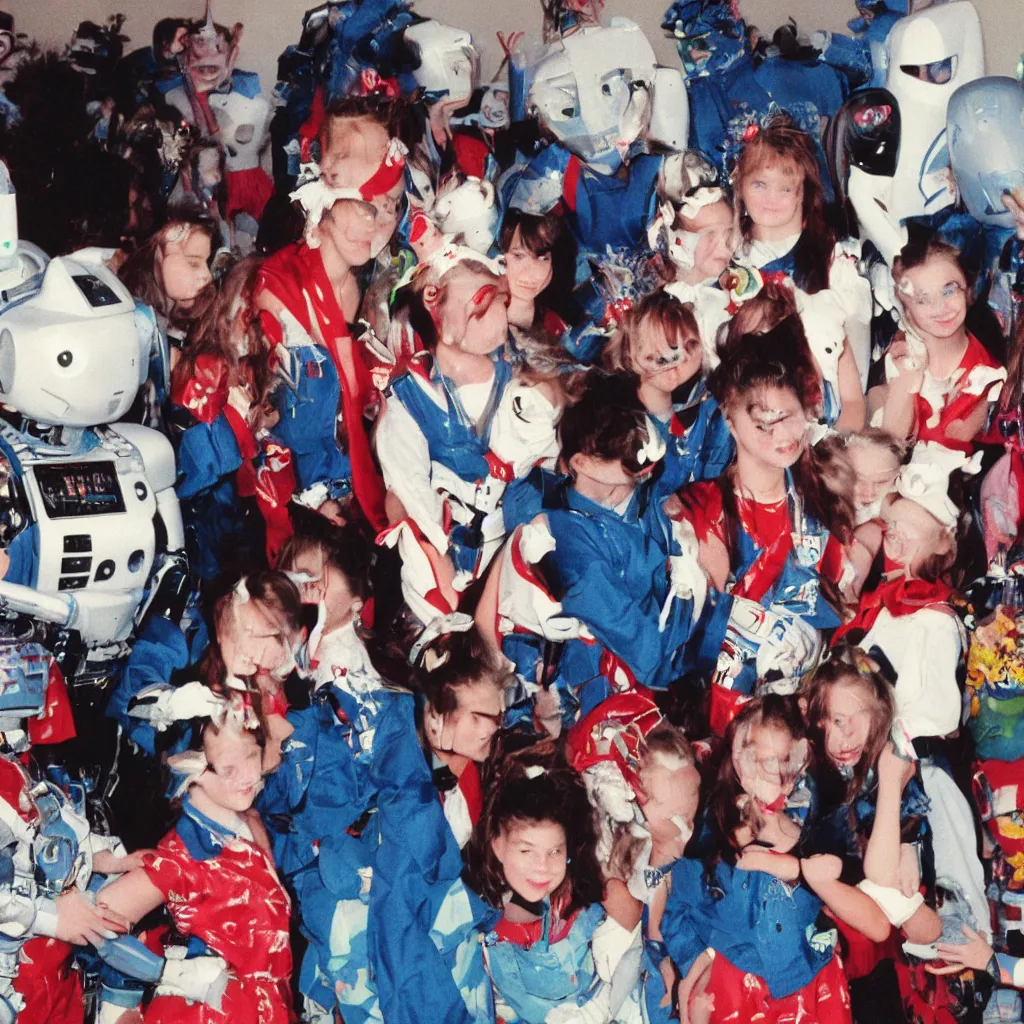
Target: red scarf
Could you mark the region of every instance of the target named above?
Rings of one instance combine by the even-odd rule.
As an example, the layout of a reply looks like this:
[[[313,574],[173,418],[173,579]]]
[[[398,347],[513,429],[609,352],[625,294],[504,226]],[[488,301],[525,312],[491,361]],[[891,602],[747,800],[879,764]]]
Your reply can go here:
[[[874,590],[862,596],[855,617],[837,629],[833,639],[833,646],[856,629],[861,637],[870,630],[884,608],[894,617],[905,616],[926,607],[947,604],[953,592],[951,587],[941,581],[930,582],[902,575],[892,579],[884,581]]]
[[[362,415],[375,391],[368,369],[359,357],[319,251],[299,242],[287,247],[268,259],[260,269],[257,290],[267,289],[285,305],[311,337],[315,337],[314,326],[311,322],[307,298],[317,320],[316,325],[340,380],[342,416],[349,442],[349,456],[354,496],[366,519],[376,531],[383,530],[388,523],[384,508],[384,488],[383,481],[374,463]],[[283,342],[283,332],[279,323],[272,316],[261,316],[261,323],[274,345]]]

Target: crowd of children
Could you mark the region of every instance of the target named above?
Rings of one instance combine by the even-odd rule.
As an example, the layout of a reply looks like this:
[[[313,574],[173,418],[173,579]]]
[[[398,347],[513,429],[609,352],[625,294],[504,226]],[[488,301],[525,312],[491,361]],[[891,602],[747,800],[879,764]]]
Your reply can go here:
[[[166,337],[168,365],[149,374],[129,417],[165,433],[173,445],[192,593],[184,614],[146,619],[104,700],[116,727],[121,793],[108,815],[131,851],[86,824],[76,839],[102,889],[71,873],[29,915],[17,898],[17,853],[0,862],[0,935],[1,1021],[80,1024],[84,976],[96,1021],[445,1024],[710,1024],[753,1021],[799,1024],[1020,1020],[1024,957],[1023,594],[1018,593],[1023,325],[981,317],[993,276],[934,230],[912,232],[884,275],[895,310],[880,315],[859,238],[832,203],[817,139],[779,108],[740,126],[729,180],[695,150],[679,155],[555,131],[543,102],[531,142],[519,122],[493,128],[471,103],[474,67],[468,35],[389,7],[411,57],[396,56],[370,29],[329,68],[292,142],[274,157],[276,194],[231,113],[242,110],[279,144],[253,83],[233,67],[242,33],[205,19],[162,25],[150,75],[118,115],[104,109],[107,138],[173,106],[193,128],[181,176],[146,206],[137,165],[131,218],[114,239],[84,228],[67,249],[112,244],[102,255]],[[0,720],[0,846],[14,850],[25,823],[48,813],[30,773],[28,744],[59,743],[75,732],[50,705],[27,725]],[[595,31],[596,4],[545,4],[566,53]],[[165,965],[151,978],[103,951],[129,932]],[[622,89],[620,132],[651,85],[606,75],[606,97]],[[12,177],[29,199],[11,122]],[[405,58],[417,88],[410,101],[397,68]],[[285,188],[278,161],[302,153]],[[30,124],[30,97],[12,85]]]

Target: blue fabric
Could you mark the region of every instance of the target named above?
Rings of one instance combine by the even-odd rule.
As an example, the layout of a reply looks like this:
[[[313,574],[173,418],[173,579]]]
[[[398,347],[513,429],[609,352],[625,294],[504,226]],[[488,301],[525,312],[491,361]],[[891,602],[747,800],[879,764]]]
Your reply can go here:
[[[208,643],[205,625],[201,625],[192,638],[191,644],[179,627],[163,616],[149,616],[143,629],[134,642],[128,657],[121,668],[117,682],[108,701],[105,715],[118,721],[128,739],[151,757],[156,757],[156,730],[146,722],[128,714],[128,707],[132,699],[142,690],[150,685],[169,682],[174,673],[198,662]],[[172,746],[174,750],[183,749],[186,741],[182,738]]]
[[[283,367],[286,383],[276,389],[273,401],[281,417],[275,431],[282,444],[291,450],[298,491],[304,490],[318,483],[333,485],[343,481],[350,489],[351,473],[348,456],[339,447],[337,440],[337,417],[340,409],[341,389],[337,371],[327,353],[316,345],[287,347],[287,365]]]
[[[195,861],[204,861],[216,857],[227,843],[238,838],[238,833],[226,826],[210,818],[195,807],[188,792],[182,797],[181,806],[182,815],[174,828]]]
[[[836,936],[834,931],[818,932],[817,920],[823,906],[819,898],[803,885],[790,886],[768,873],[740,869],[720,861],[712,868],[699,860],[684,857],[672,868],[672,884],[661,926],[668,952],[684,977],[702,951],[709,947],[727,958],[735,967],[765,980],[773,998],[788,996],[810,982],[833,958]]]
[[[663,161],[660,155],[642,155],[634,158],[627,167],[625,177],[602,174],[583,164],[579,164],[579,173],[575,186],[575,203],[567,218],[582,248],[600,258],[607,247],[633,249],[647,247],[647,227],[657,211],[657,183]]]
[[[544,900],[542,937],[529,948],[499,939],[493,931],[485,937],[488,966],[496,991],[497,1013],[509,1024],[544,1024],[547,1014],[557,1006],[568,1003],[583,1004],[591,997],[599,982],[594,965],[590,944],[595,929],[607,916],[602,904],[594,904],[580,911],[566,936],[558,942],[549,942],[550,903]]]
[[[701,377],[687,401],[674,409],[674,418],[691,424],[680,437],[671,432],[672,420],[665,421],[651,417],[666,446],[666,454],[663,460],[664,467],[659,485],[662,492],[675,491],[689,482],[714,479],[721,475],[731,462],[735,451],[735,444],[717,402],[707,389],[706,381]]]
[[[493,415],[512,376],[512,365],[503,358],[494,361],[495,374],[488,406],[492,414],[479,434],[458,399],[456,385],[439,374],[435,368],[431,378],[432,385],[443,394],[447,408],[441,408],[409,371],[391,383],[391,391],[416,422],[427,442],[431,461],[443,464],[466,482],[472,483],[486,479],[491,473],[485,456],[490,452],[489,437]]]
[[[357,1022],[379,1012],[389,1022],[416,1024],[473,1020],[453,975],[458,947],[443,953],[430,935],[451,886],[460,878],[461,854],[449,828],[415,729],[413,697],[382,688],[356,695],[335,684],[317,690],[308,709],[288,713],[295,731],[282,747],[282,764],[263,791],[258,804],[273,832],[279,869],[296,896],[304,930],[311,943],[300,979],[304,991],[323,1005],[331,1005],[337,981],[352,988],[344,990],[338,1005],[346,1021]],[[363,893],[365,869],[372,866],[372,886]]]
[[[556,550],[542,561],[541,570],[555,597],[562,602],[564,613],[585,623],[599,644],[569,639],[562,650],[557,682],[566,709],[577,699],[583,715],[612,693],[609,684],[598,669],[603,647],[625,662],[641,685],[662,689],[689,671],[710,671],[716,663],[732,604],[731,596],[711,590],[697,623],[692,622],[692,601],[674,598],[664,631],[659,629],[659,617],[669,591],[668,556],[674,552],[669,523],[660,508],[665,494],[656,481],[637,489],[624,515],[598,505],[576,492],[566,479],[539,469],[507,488],[503,509],[507,531],[543,512],[556,543]],[[529,680],[532,666],[524,661],[523,645],[531,639],[513,634],[505,654],[516,661],[518,673]],[[513,721],[520,721],[519,709],[513,709]],[[536,637],[534,651],[544,646]]]

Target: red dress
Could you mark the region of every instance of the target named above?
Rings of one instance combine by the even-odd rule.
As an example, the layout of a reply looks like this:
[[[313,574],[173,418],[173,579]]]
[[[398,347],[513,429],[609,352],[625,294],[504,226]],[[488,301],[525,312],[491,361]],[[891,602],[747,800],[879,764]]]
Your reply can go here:
[[[971,416],[981,405],[994,401],[991,392],[1001,378],[992,379],[992,371],[1001,369],[1001,364],[991,356],[978,339],[968,333],[968,346],[954,375],[959,374],[959,379],[954,382],[942,408],[936,416],[927,400],[919,394],[916,398],[915,416],[917,441],[935,441],[949,448],[971,454],[974,449],[973,442],[948,438],[947,432],[951,424]]]
[[[267,854],[252,842],[238,837],[225,841],[215,854],[203,849],[197,858],[189,849],[196,844],[192,836],[204,828],[186,816],[160,843],[155,853],[146,855],[144,868],[151,883],[161,891],[178,932],[196,937],[227,962],[232,975],[219,1012],[204,1003],[190,1003],[181,997],[157,995],[144,1014],[145,1024],[224,1024],[228,1021],[250,1024],[288,1024],[294,1020],[290,990],[292,959],[289,938],[290,901]]]

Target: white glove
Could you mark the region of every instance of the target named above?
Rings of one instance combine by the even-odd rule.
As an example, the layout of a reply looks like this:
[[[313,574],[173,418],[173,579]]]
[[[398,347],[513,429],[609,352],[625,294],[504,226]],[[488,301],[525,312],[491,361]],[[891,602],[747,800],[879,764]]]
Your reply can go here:
[[[671,521],[673,537],[681,553],[669,557],[669,565],[671,593],[662,610],[659,622],[659,629],[663,631],[667,622],[669,605],[672,595],[693,601],[692,618],[695,622],[700,616],[707,596],[708,584],[707,576],[699,561],[699,545],[692,523],[685,519]]]
[[[637,924],[632,930],[628,930],[610,916],[595,928],[591,941],[591,949],[597,974],[603,982],[611,982],[626,952],[632,947],[641,945],[641,923]]]
[[[230,977],[226,961],[219,957],[204,956],[188,959],[171,956],[177,951],[172,948],[167,951],[169,955],[156,990],[156,995],[172,995],[207,1004],[219,1012]]]
[[[160,732],[164,731],[176,722],[211,716],[223,710],[225,701],[201,682],[193,681],[180,686],[173,686],[169,684],[158,684],[144,688],[130,703],[128,713],[133,717],[147,721]]]

